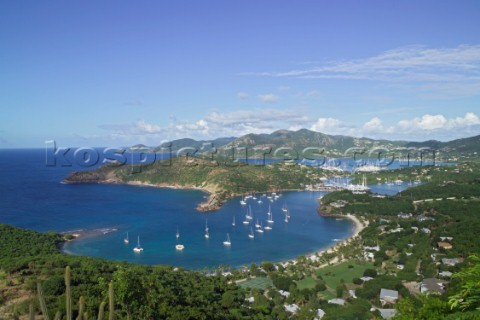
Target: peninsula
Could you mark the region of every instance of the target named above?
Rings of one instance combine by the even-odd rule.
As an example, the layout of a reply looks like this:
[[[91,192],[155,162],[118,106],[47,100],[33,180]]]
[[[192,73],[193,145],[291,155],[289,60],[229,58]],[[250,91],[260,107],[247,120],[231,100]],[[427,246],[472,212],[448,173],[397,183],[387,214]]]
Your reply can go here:
[[[64,179],[64,183],[89,183],[112,184],[125,184],[184,189],[194,189],[201,190],[209,194],[208,198],[197,206],[197,211],[204,212],[219,209],[224,202],[233,197],[251,193],[257,193],[276,192],[290,190],[302,190],[309,185],[319,183],[327,174],[310,167],[291,162],[281,162],[273,164],[259,165],[253,165],[224,159],[217,161],[201,157],[189,157],[181,156],[144,165],[122,165],[111,163],[94,170],[77,171],[70,174]]]

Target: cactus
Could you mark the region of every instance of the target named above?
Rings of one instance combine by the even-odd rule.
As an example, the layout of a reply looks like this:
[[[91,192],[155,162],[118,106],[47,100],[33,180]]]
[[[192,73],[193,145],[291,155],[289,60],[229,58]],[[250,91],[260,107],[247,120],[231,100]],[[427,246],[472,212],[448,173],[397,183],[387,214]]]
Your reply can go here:
[[[77,318],[77,320],[82,320],[84,315],[85,301],[84,297],[82,296],[80,296],[79,301],[79,312]]]
[[[113,282],[110,282],[109,285],[109,320],[113,320],[114,318],[114,297]]]
[[[29,320],[35,320],[35,312],[33,303],[30,303],[29,308]]]
[[[37,285],[37,293],[41,309],[43,316],[45,320],[50,320],[46,304],[42,286],[40,282],[38,282]]]
[[[99,307],[99,310],[97,320],[103,320],[104,318],[104,312],[106,303],[104,302],[102,302]]]
[[[66,319],[68,320],[72,320],[72,311],[71,282],[71,271],[69,266],[68,265],[65,269],[65,276],[66,296]]]

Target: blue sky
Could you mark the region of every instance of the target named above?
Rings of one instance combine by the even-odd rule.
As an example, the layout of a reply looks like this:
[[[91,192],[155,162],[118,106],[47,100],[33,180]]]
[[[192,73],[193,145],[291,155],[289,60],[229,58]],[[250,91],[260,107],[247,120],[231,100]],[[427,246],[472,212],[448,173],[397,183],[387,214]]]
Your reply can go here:
[[[480,134],[480,1],[278,1],[117,1],[69,1],[4,1],[0,3],[0,147],[43,147],[45,140],[55,140],[61,146],[123,146],[138,143],[156,145],[165,140],[183,137],[211,138],[290,129],[308,128],[326,133],[394,139],[424,140],[433,139],[446,140]]]

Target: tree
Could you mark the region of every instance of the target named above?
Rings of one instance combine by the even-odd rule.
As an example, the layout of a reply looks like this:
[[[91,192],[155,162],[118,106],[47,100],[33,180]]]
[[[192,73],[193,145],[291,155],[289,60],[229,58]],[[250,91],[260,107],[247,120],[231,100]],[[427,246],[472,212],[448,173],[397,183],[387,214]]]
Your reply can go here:
[[[460,289],[457,293],[450,297],[449,302],[450,308],[453,310],[459,310],[463,311],[476,309],[480,311],[480,256],[474,255],[469,258],[471,266],[453,275],[453,278],[460,280]]]

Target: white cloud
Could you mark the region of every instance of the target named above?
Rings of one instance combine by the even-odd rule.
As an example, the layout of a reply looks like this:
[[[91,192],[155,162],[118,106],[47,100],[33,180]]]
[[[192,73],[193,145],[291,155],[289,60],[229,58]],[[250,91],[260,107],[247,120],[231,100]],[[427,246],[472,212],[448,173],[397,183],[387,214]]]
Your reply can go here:
[[[259,95],[259,99],[263,102],[268,103],[274,103],[278,101],[279,99],[279,97],[275,95],[270,93],[271,94],[265,94]]]
[[[409,120],[402,120],[398,122],[397,127],[403,130],[413,131],[416,130],[433,130],[437,129],[444,128],[448,121],[444,116],[439,114],[437,115],[432,115],[426,114],[420,118],[416,118]]]
[[[309,129],[328,134],[352,135],[358,137],[367,137],[381,139],[403,139],[417,141],[432,139],[443,140],[449,140],[476,135],[480,135],[480,117],[472,112],[468,112],[463,117],[447,118],[441,114],[432,115],[428,114],[410,119],[404,119],[390,125],[385,125],[381,119],[377,117],[371,119],[360,126],[352,126],[338,119],[330,118],[319,118]]]
[[[377,132],[383,130],[383,122],[378,117],[374,117],[363,125],[362,129],[366,132]]]
[[[193,121],[179,120],[174,117],[170,117],[170,123],[162,127],[142,119],[130,124],[104,125],[99,127],[109,131],[109,136],[103,138],[115,141],[123,141],[127,143],[143,143],[153,145],[160,144],[159,141],[176,139],[180,138],[209,139],[228,136],[240,136],[251,133],[269,133],[281,129],[297,130],[305,128],[327,134],[388,139],[396,140],[401,139],[417,141],[431,139],[448,140],[480,134],[480,118],[475,112],[468,112],[463,116],[449,118],[441,114],[428,114],[387,124],[379,117],[374,117],[362,124],[354,125],[333,117],[321,117],[314,119],[306,116],[298,110],[256,109],[258,110],[241,110],[233,112],[225,112],[212,111],[201,119]]]
[[[325,118],[320,117],[311,125],[310,130],[316,131],[327,134],[340,135],[355,135],[355,127],[346,123],[342,121],[331,117]]]
[[[338,79],[361,80],[373,80],[400,83],[417,90],[428,92],[439,92],[452,95],[475,95],[480,94],[480,45],[462,45],[452,48],[427,48],[423,46],[407,46],[383,52],[375,56],[361,59],[357,59],[334,61],[327,63],[311,65],[304,69],[291,70],[282,72],[276,72],[244,73],[244,75],[251,75],[275,77],[287,77],[309,79]]]

